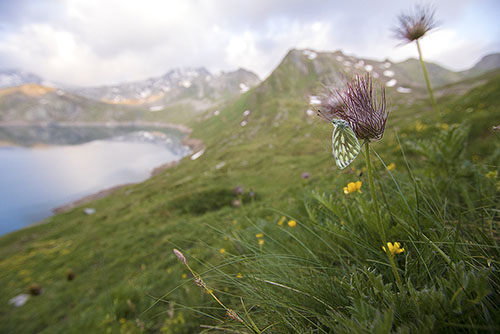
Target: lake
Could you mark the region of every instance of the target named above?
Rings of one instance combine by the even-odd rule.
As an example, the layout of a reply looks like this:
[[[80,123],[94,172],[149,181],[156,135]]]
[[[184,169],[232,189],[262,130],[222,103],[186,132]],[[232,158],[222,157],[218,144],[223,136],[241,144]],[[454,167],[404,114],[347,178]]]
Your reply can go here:
[[[113,127],[56,127],[0,127],[0,235],[16,230],[44,219],[51,215],[54,208],[107,188],[122,184],[140,182],[148,178],[155,167],[177,160],[190,153],[189,148],[181,144],[182,135],[179,131],[161,128]]]

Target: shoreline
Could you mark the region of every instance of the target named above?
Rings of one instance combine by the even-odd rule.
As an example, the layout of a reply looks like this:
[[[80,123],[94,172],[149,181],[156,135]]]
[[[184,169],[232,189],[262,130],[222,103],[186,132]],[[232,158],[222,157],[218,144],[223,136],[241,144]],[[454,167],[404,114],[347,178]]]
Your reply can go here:
[[[115,186],[110,188],[104,189],[71,202],[52,209],[53,214],[58,214],[66,212],[71,210],[77,207],[88,203],[92,201],[104,198],[110,195],[124,187],[133,185],[138,184],[158,175],[165,170],[172,168],[178,165],[182,159],[202,149],[204,145],[202,141],[198,139],[190,138],[186,136],[181,142],[182,145],[190,146],[191,153],[185,156],[178,160],[171,161],[167,163],[160,165],[156,167],[150,172],[150,176],[145,180],[140,182],[134,183],[128,183]]]
[[[151,127],[166,128],[175,129],[185,134],[190,134],[192,131],[192,129],[184,125],[178,124],[161,122],[139,121],[122,121],[100,122],[35,122],[13,121],[7,122],[0,122],[0,127],[30,127],[34,126],[39,127],[52,127],[50,126],[59,127],[117,127],[128,126],[147,127]]]
[[[66,212],[95,200],[101,199],[106,197],[121,189],[121,188],[133,185],[138,184],[158,175],[165,170],[172,168],[178,165],[182,159],[204,148],[203,140],[202,142],[200,139],[191,138],[187,135],[182,139],[181,144],[187,146],[191,149],[191,153],[177,160],[172,161],[158,166],[151,170],[150,175],[146,180],[136,183],[128,183],[115,186],[110,188],[104,189],[92,194],[90,194],[74,201],[62,205],[52,209],[52,214],[58,214]],[[191,131],[192,130],[188,128]]]
[[[52,126],[69,127],[85,127],[100,126],[109,127],[128,126],[168,128],[175,129],[179,131],[185,135],[181,141],[181,145],[189,146],[191,153],[177,160],[171,161],[156,167],[151,170],[150,175],[146,180],[136,183],[127,183],[100,190],[97,192],[83,197],[71,202],[63,204],[55,208],[51,209],[52,215],[47,217],[42,220],[25,226],[20,229],[23,229],[35,225],[43,224],[46,220],[54,215],[66,212],[95,200],[104,198],[112,194],[123,187],[129,186],[143,182],[159,174],[165,170],[177,166],[181,160],[203,149],[204,145],[203,140],[188,137],[193,130],[185,125],[159,122],[147,122],[141,121],[137,122],[112,122],[0,122],[0,126],[25,127],[33,126],[48,127]],[[8,142],[1,142],[0,144],[8,144]]]

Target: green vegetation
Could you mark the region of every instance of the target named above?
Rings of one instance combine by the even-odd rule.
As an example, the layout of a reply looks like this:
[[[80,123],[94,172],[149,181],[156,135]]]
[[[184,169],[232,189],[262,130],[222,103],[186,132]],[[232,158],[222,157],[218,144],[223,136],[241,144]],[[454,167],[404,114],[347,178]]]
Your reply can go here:
[[[224,332],[215,328],[233,328],[241,333],[249,332],[241,323],[226,316],[226,312],[205,290],[195,285],[190,270],[172,253],[173,247],[182,251],[193,271],[200,275],[212,293],[247,322],[254,322],[259,329],[272,325],[265,333],[409,332],[498,331],[499,268],[498,227],[500,146],[498,137],[489,129],[494,125],[500,101],[500,73],[490,73],[476,80],[484,83],[461,95],[447,95],[438,100],[443,118],[430,111],[425,100],[389,91],[390,113],[384,138],[371,146],[382,160],[373,155],[375,185],[388,242],[399,242],[404,251],[393,256],[403,285],[399,290],[378,234],[362,155],[347,170],[339,172],[331,155],[331,125],[307,115],[308,95],[319,92],[321,79],[310,60],[287,57],[270,78],[212,117],[191,122],[192,137],[204,140],[206,151],[198,160],[183,159],[180,164],[138,185],[125,187],[108,197],[84,206],[96,208],[96,214],[84,215],[83,207],[49,218],[47,222],[3,236],[0,245],[0,333],[181,333]],[[36,283],[42,290],[19,309],[7,303],[12,297],[25,292]],[[362,181],[361,192],[343,193],[348,182]],[[246,127],[241,125],[244,110],[251,110]],[[240,184],[245,191],[241,197],[232,191]],[[243,204],[236,208],[230,203],[239,197]],[[311,175],[306,180],[300,177],[304,171]],[[75,275],[71,281],[66,278],[70,270]],[[248,196],[251,187],[256,196]]]

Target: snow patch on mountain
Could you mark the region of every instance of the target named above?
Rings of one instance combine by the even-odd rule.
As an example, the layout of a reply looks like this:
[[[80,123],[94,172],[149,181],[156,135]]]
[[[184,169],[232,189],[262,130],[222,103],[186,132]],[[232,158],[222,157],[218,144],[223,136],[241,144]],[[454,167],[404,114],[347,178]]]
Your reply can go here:
[[[240,92],[243,93],[247,92],[250,88],[244,83],[241,83],[239,84]]]
[[[179,82],[179,85],[185,88],[187,88],[191,87],[192,83],[191,81],[187,80],[183,80]]]
[[[397,92],[402,93],[411,93],[412,91],[412,89],[411,88],[401,87],[397,87]]]
[[[321,101],[319,97],[317,96],[309,96],[310,101],[309,104],[312,105],[317,105],[321,104]]]
[[[387,77],[393,77],[395,74],[395,72],[390,70],[387,70],[383,72],[383,75]]]
[[[397,84],[397,80],[395,79],[391,79],[390,81],[386,82],[386,86],[389,87],[393,87]]]
[[[309,50],[304,50],[303,53],[308,59],[312,60],[316,58],[317,57],[317,53],[313,51]]]

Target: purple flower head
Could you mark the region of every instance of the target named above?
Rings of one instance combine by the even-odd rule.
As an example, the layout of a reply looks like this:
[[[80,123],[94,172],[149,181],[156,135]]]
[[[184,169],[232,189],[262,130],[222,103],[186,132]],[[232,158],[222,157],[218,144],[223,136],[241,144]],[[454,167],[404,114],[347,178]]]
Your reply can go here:
[[[345,105],[341,96],[342,92],[336,89],[330,88],[327,94],[322,95],[320,106],[322,110],[318,110],[317,115],[322,118],[326,121],[331,122],[335,119],[339,118],[338,114],[343,114],[345,111]]]
[[[186,259],[182,253],[178,250],[174,248],[173,251],[174,253],[179,259],[180,260],[186,265],[187,265],[187,263]]]
[[[310,173],[308,172],[303,172],[301,175],[302,178],[305,179],[309,179],[310,177]]]
[[[243,186],[239,185],[237,186],[234,188],[233,187],[233,192],[234,194],[239,195],[243,194],[244,190]]]
[[[405,44],[421,38],[429,31],[437,27],[439,23],[434,19],[435,10],[432,6],[428,6],[416,5],[413,12],[403,13],[397,17],[398,21],[397,26],[393,28],[395,38],[402,40]]]
[[[389,113],[386,109],[385,92],[384,88],[381,89],[381,95],[378,102],[370,74],[366,74],[364,77],[357,75],[347,84],[347,88],[342,91],[333,91],[327,98],[323,99],[320,112],[322,117],[330,121],[337,119],[346,121],[353,130],[359,140],[380,140],[383,135],[387,118]]]

